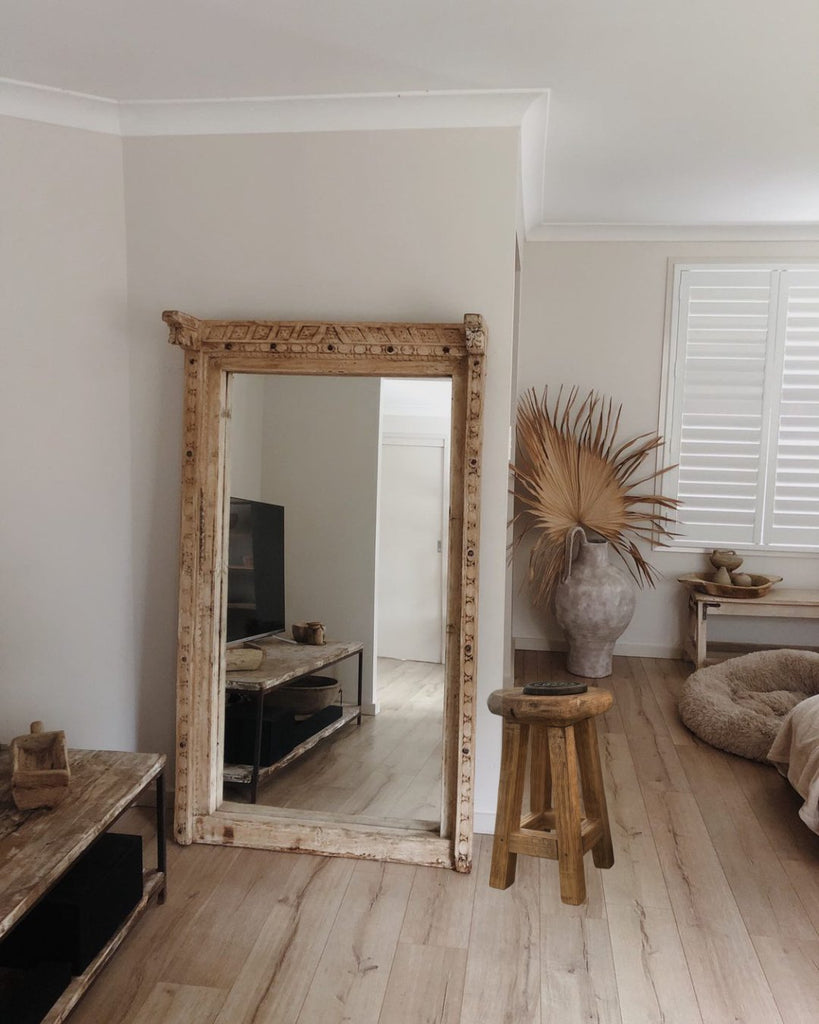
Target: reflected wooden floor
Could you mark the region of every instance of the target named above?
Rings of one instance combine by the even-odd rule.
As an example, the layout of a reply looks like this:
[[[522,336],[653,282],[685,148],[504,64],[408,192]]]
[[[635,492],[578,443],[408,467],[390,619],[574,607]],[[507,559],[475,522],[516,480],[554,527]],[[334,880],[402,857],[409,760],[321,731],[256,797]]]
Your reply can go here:
[[[601,682],[615,694],[615,706],[600,722],[600,741],[617,863],[606,872],[587,866],[589,902],[577,908],[560,904],[555,863],[521,856],[516,884],[504,892],[488,888],[491,838],[477,836],[475,869],[469,877],[436,869],[205,846],[170,849],[168,903],[146,913],[72,1016],[70,1024],[424,1024],[736,1024],[807,1024],[819,1020],[819,840],[796,817],[800,800],[773,768],[728,755],[702,744],[683,728],[676,715],[676,693],[688,669],[680,662],[619,658],[612,677]],[[562,657],[531,653],[519,659],[520,680],[560,676]],[[150,821],[150,812],[133,811],[131,825]]]
[[[296,809],[355,818],[377,819],[387,824],[406,823],[418,828],[422,823],[438,828],[440,820],[444,665],[379,658],[378,663],[378,695],[380,710],[377,716],[362,716],[361,724],[350,723],[273,776],[260,787],[258,804],[287,810]],[[226,787],[225,798],[234,801],[246,799],[246,792],[236,787]]]

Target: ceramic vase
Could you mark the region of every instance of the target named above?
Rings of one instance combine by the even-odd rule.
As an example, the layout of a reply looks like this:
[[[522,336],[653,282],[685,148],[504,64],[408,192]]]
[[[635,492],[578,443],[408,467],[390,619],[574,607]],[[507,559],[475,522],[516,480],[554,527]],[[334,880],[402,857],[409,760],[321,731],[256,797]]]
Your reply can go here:
[[[636,601],[635,589],[624,571],[609,563],[609,544],[604,538],[587,538],[583,527],[574,527],[567,537],[566,573],[555,591],[555,614],[568,639],[567,669],[573,674],[589,678],[602,678],[612,674],[612,657],[615,643],[631,621]],[[580,545],[574,554],[575,540]]]
[[[725,549],[715,549],[710,556],[711,564],[718,570],[723,567],[730,573],[736,571],[743,562],[743,558],[736,554],[735,550]]]

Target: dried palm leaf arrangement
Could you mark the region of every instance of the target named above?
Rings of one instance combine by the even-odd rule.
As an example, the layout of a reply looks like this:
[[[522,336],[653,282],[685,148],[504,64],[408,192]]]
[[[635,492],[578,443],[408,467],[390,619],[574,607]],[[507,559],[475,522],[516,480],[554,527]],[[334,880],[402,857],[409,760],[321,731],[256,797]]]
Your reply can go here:
[[[657,493],[639,494],[635,489],[655,482],[667,469],[645,472],[645,462],[663,444],[661,436],[648,432],[619,444],[616,439],[622,407],[591,390],[582,401],[575,386],[565,396],[562,387],[550,409],[547,387],[539,399],[534,389],[525,392],[519,401],[517,419],[518,464],[511,467],[515,480],[515,495],[524,508],[515,518],[524,524],[515,544],[533,530],[536,536],[529,563],[529,584],[534,604],[547,607],[564,571],[566,540],[570,530],[581,525],[589,536],[599,535],[611,544],[639,586],[654,584],[660,573],[646,561],[636,543],[638,539],[660,542],[673,535],[668,527],[674,518],[667,514],[678,507],[679,501]]]

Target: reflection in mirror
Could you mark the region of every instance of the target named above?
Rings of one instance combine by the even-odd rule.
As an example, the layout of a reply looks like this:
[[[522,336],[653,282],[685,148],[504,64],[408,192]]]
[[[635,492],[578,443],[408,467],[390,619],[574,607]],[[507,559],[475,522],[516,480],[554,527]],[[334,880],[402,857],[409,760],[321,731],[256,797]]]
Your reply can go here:
[[[441,828],[447,536],[450,480],[451,382],[447,380],[231,374],[228,492],[233,498],[225,525],[226,619],[231,650],[266,626],[277,632],[257,643],[266,653],[261,668],[229,669],[226,676],[224,806],[253,804],[276,809],[276,814],[437,831]],[[327,643],[321,647],[292,643],[292,624],[321,622]]]

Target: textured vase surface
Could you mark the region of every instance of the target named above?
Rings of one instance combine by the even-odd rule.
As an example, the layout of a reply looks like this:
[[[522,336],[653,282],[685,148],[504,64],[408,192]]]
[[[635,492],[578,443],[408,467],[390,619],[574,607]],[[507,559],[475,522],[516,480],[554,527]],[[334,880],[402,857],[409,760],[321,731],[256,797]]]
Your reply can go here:
[[[626,573],[609,562],[609,544],[603,539],[588,539],[581,527],[576,527],[569,536],[567,546],[569,553],[566,576],[557,586],[555,594],[555,614],[568,639],[567,667],[570,673],[589,678],[599,678],[611,675],[614,644],[632,619],[637,595]],[[579,550],[573,559],[571,553],[574,539],[579,538]]]

